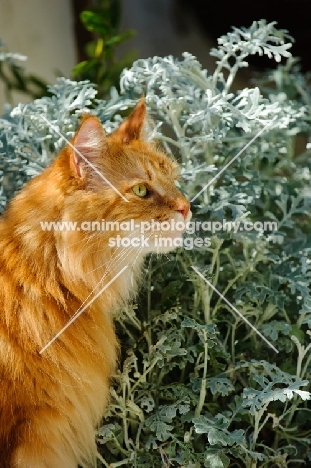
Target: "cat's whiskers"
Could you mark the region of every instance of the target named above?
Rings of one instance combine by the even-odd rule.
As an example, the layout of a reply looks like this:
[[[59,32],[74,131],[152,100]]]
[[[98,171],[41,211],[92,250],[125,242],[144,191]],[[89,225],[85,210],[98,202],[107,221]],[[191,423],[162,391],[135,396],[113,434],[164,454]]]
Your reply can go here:
[[[134,267],[138,259],[139,255],[143,249],[143,246],[141,246],[134,259],[132,267],[132,273],[131,278],[132,286],[134,286]],[[147,238],[148,241],[151,238],[152,234],[152,232]]]
[[[87,302],[90,297],[92,296],[95,291],[101,284],[108,274],[109,272],[110,271],[106,271],[99,281],[98,281],[96,285],[89,294],[86,298],[81,304],[74,314],[71,316],[70,321],[73,321],[74,317],[79,314],[81,310]],[[139,254],[138,253],[135,259],[134,264],[135,265],[137,259]],[[142,246],[138,249],[141,251],[142,250]],[[107,268],[105,269],[107,270]]]
[[[92,270],[84,274],[87,275],[101,268],[105,265],[106,265],[106,270],[110,264],[113,264],[116,259],[121,256],[125,253],[129,251],[129,247],[126,247],[122,246],[122,250],[120,251],[116,250],[116,252],[107,263],[105,262],[100,265]],[[134,234],[138,231],[134,231],[133,234]],[[100,238],[99,241],[100,243]]]
[[[166,252],[162,252],[160,251],[160,247],[159,244],[157,247],[157,251],[155,252],[157,255],[157,257],[164,255],[168,260],[170,260],[169,257],[168,257]],[[163,233],[164,232],[160,231],[160,239],[164,238]]]
[[[121,262],[123,260],[135,250],[137,249],[134,246],[133,248],[123,247],[121,251],[117,253],[117,255],[111,257],[111,258],[106,265],[106,268],[104,273],[96,285],[81,304],[74,314],[71,317],[71,321],[79,313],[81,309],[96,290],[102,283],[109,273],[110,273],[109,268],[112,263],[116,268]],[[137,262],[138,258],[143,250],[143,246],[139,246],[137,250],[138,250],[136,255],[134,258],[132,266],[132,275],[131,277],[133,285],[133,268]],[[132,235],[136,234],[139,230],[131,232]],[[148,237],[148,241],[152,235],[151,233]],[[101,268],[104,264],[93,270]],[[116,263],[115,260],[119,257],[120,257]],[[91,273],[91,271],[85,274]]]
[[[103,240],[101,237],[97,237],[97,232],[97,231],[93,233],[80,239],[79,241],[68,244],[68,245],[67,249],[76,245],[83,242],[87,244],[89,244],[91,240],[93,240],[96,236],[97,238],[97,241],[100,246],[103,242]],[[103,263],[103,264],[86,273],[86,275],[93,272],[94,271],[101,268],[105,263]],[[135,234],[139,233],[139,227],[138,229],[132,232],[131,235],[135,235]],[[128,247],[124,247],[124,249],[122,250],[128,251]],[[84,246],[81,247],[84,248]],[[114,258],[110,259],[113,260],[113,259]]]
[[[84,243],[89,244],[91,240],[97,237],[97,232],[95,232],[91,234],[87,235],[89,233],[85,232],[86,235],[83,237],[78,241],[71,244],[68,244],[68,248],[73,247],[71,246],[78,245],[79,243],[86,242]],[[97,240],[100,241],[100,239]],[[84,246],[81,247],[84,248]]]

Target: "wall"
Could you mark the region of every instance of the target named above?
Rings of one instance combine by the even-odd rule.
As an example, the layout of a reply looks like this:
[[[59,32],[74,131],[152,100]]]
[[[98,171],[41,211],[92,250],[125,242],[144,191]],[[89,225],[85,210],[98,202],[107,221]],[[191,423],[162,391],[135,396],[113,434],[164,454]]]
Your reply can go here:
[[[28,71],[36,74],[51,83],[55,83],[56,74],[68,76],[76,61],[73,28],[73,20],[70,0],[0,0],[0,37],[7,46],[10,52],[18,52],[29,57],[26,62],[22,62]],[[2,85],[0,82],[0,114],[2,111],[5,99]],[[27,101],[27,97],[19,93],[14,95],[14,102]]]

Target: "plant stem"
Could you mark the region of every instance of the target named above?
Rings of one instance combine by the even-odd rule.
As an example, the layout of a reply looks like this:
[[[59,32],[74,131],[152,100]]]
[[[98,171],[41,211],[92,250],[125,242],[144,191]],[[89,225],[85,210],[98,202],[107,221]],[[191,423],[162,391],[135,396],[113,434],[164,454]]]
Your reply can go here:
[[[260,425],[260,421],[269,404],[269,402],[268,402],[258,411],[255,413],[254,428],[253,438],[252,445],[252,450],[255,450],[257,439],[260,431],[262,427],[262,425]]]
[[[132,388],[132,393],[133,393],[139,384],[143,381],[145,381],[146,376],[147,376],[160,359],[160,358],[158,355],[157,357],[153,359],[153,360],[143,374],[141,374],[139,378],[135,383]]]
[[[204,344],[204,358],[203,377],[201,383],[200,395],[198,403],[195,410],[195,417],[199,417],[200,415],[205,402],[206,394],[206,384],[207,370],[208,354],[207,335],[205,330],[203,330]]]
[[[131,461],[128,457],[127,459],[125,459],[119,462],[115,462],[109,465],[109,468],[116,468],[123,465],[127,464]]]

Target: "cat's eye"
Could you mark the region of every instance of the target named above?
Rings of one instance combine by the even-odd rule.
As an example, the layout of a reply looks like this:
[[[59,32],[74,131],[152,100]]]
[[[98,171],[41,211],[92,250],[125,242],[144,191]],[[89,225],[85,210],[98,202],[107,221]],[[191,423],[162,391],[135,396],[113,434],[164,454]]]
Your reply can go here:
[[[146,196],[148,194],[148,190],[146,186],[147,185],[142,184],[138,184],[132,187],[132,191],[138,196],[142,198]]]

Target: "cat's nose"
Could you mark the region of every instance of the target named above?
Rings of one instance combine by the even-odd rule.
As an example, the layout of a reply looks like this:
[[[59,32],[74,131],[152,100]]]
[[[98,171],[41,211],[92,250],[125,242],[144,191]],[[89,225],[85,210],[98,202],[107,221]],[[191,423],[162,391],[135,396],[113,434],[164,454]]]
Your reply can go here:
[[[184,219],[186,219],[190,209],[190,204],[191,203],[182,201],[177,203],[176,211],[181,213],[183,215]]]

